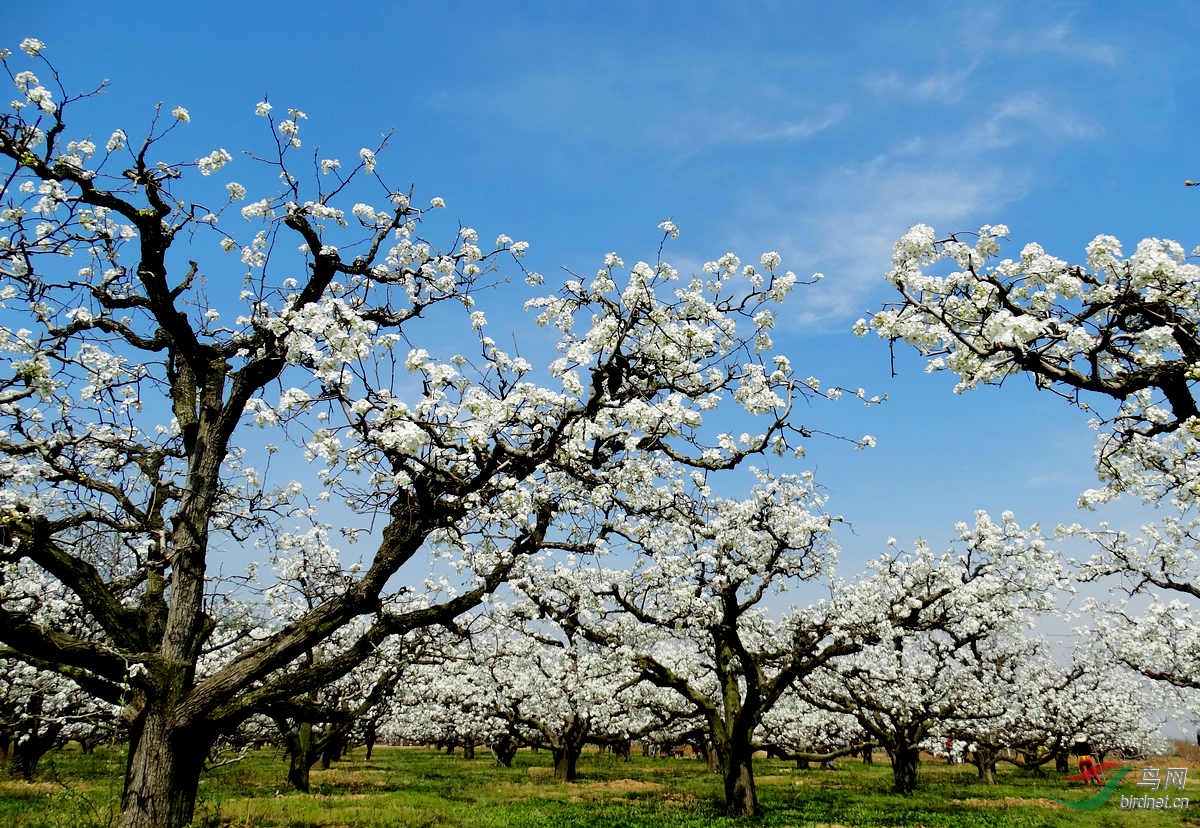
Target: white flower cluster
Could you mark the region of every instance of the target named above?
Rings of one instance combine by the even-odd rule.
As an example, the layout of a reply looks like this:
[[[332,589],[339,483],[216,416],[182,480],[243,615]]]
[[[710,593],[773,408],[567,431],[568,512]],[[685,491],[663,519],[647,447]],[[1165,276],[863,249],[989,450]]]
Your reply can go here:
[[[221,148],[214,151],[207,156],[202,157],[196,161],[198,167],[201,174],[207,176],[220,169],[226,164],[232,161],[232,157],[225,149]]]

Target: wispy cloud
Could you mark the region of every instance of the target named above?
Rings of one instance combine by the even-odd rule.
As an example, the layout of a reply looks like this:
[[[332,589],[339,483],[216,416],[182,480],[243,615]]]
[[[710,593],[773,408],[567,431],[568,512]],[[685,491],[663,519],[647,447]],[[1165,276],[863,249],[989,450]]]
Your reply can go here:
[[[850,110],[850,106],[842,101],[825,107],[820,114],[775,126],[769,126],[757,132],[750,140],[767,143],[780,143],[805,140],[834,127],[845,119]]]
[[[850,104],[808,92],[819,80],[805,75],[807,68],[788,60],[759,62],[760,74],[750,73],[737,63],[681,58],[630,59],[626,56],[597,56],[586,69],[539,71],[503,80],[505,84],[442,92],[433,101],[438,107],[464,106],[527,130],[567,137],[577,141],[644,150],[666,150],[694,154],[727,147],[793,143],[808,140],[841,124],[850,113]],[[701,72],[695,69],[696,64],[707,65]]]
[[[844,130],[854,136],[853,148],[874,153],[832,169],[810,170],[804,187],[793,187],[781,206],[756,222],[809,267],[827,273],[826,280],[810,294],[794,322],[819,328],[841,326],[878,301],[894,240],[913,224],[924,221],[947,231],[1004,221],[1014,205],[1032,192],[1056,159],[1104,136],[1104,125],[1089,112],[1103,78],[1123,60],[1121,48],[1079,34],[1069,18],[1038,26],[1026,25],[1002,5],[985,4],[944,19],[941,30],[928,33],[933,40],[955,44],[955,50],[928,49],[928,54],[859,76],[860,88],[870,93],[857,102]],[[897,30],[887,36],[912,39],[912,30]],[[936,65],[922,69],[922,60]]]
[[[811,268],[825,272],[827,276],[798,315],[797,325],[838,327],[864,312],[873,295],[882,292],[882,276],[889,266],[893,242],[911,225],[922,221],[947,230],[967,229],[977,219],[1001,221],[1000,211],[1027,193],[1029,179],[997,165],[985,169],[925,168],[881,169],[873,162],[832,171],[812,191],[811,202],[825,207],[811,212],[792,237],[792,244],[804,251]]]
[[[933,101],[949,104],[958,103],[966,94],[971,76],[980,63],[976,60],[960,65],[938,69],[925,75],[905,74],[893,69],[886,71],[866,74],[862,79],[862,85],[869,91],[880,96],[902,100]]]
[[[1020,29],[999,40],[999,47],[1008,53],[1025,54],[1042,54],[1075,62],[1094,63],[1114,68],[1124,62],[1124,51],[1115,44],[1088,37],[1075,27],[1072,16],[1043,26]]]
[[[685,239],[669,248],[668,258],[714,256],[709,240],[749,255],[778,248],[795,271],[825,271],[828,279],[807,295],[797,322],[839,326],[865,310],[888,265],[893,241],[913,223],[928,222],[952,231],[1004,220],[1064,154],[1105,134],[1094,104],[1124,54],[1120,48],[1083,33],[1069,15],[1038,23],[1006,3],[968,1],[966,8],[915,25],[893,16],[857,37],[849,50],[817,48],[804,57],[764,50],[747,59],[696,51],[622,53],[606,48],[589,53],[587,61],[546,61],[504,78],[472,79],[470,89],[446,89],[443,107],[463,107],[484,118],[570,146],[592,171],[604,169],[609,156],[634,157],[647,169],[671,172],[658,178],[663,212],[685,210]],[[692,248],[697,217],[702,224],[703,247]]]
[[[1033,91],[1008,97],[997,104],[985,120],[971,127],[963,138],[965,149],[979,151],[1012,146],[1035,138],[1078,141],[1098,139],[1103,133],[1103,126],[1093,118],[1074,112],[1068,104],[1052,105],[1043,92]]]

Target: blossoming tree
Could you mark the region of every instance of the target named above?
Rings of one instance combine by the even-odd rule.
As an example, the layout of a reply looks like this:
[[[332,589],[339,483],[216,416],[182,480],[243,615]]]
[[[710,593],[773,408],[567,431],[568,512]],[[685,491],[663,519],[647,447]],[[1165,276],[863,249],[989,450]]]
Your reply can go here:
[[[1023,530],[1009,512],[997,523],[981,510],[973,525],[958,523],[958,545],[938,556],[921,540],[910,553],[896,552],[873,561],[867,574],[847,589],[848,598],[864,615],[873,616],[879,632],[872,643],[848,657],[824,665],[805,680],[801,691],[807,702],[833,712],[854,716],[871,740],[887,749],[893,767],[893,791],[908,795],[916,788],[920,745],[929,735],[962,726],[963,722],[1001,718],[1009,714],[1009,700],[999,689],[1025,658],[1024,632],[1038,615],[1051,612],[1065,579],[1056,553],[1048,548],[1035,529]]]
[[[577,760],[588,741],[611,743],[619,739],[627,740],[638,727],[638,710],[633,700],[624,695],[632,684],[633,666],[584,639],[549,635],[505,607],[490,619],[487,632],[473,632],[469,645],[463,648],[460,680],[450,687],[441,682],[437,689],[452,706],[453,715],[488,719],[499,724],[498,735],[511,734],[517,743],[550,750],[555,778],[570,782],[576,779]]]
[[[12,770],[31,781],[41,756],[70,739],[78,740],[86,752],[103,739],[116,737],[118,731],[117,706],[96,696],[86,676],[69,670],[54,671],[39,665],[36,660],[21,660],[11,648],[0,644],[0,760],[11,760]],[[0,603],[18,609],[41,625],[72,635],[84,635],[95,630],[95,625],[82,613],[65,588],[43,572],[23,561],[9,560],[0,564]]]
[[[557,330],[557,354],[540,367],[497,346],[474,296],[503,260],[516,269],[527,245],[502,235],[488,252],[473,228],[461,227],[441,249],[419,235],[429,210],[382,177],[377,146],[358,150],[352,162],[300,154],[303,112],[259,102],[267,150],[238,161],[223,147],[171,157],[191,116],[183,107],[156,112],[143,139],[119,127],[101,144],[67,120],[99,102],[93,93],[68,93],[40,41],[30,38],[2,58],[19,98],[0,120],[0,518],[5,561],[20,560],[61,584],[95,625],[95,634],[73,634],[46,626],[16,603],[0,602],[0,640],[26,662],[69,675],[99,697],[122,706],[130,737],[120,825],[181,827],[191,820],[201,767],[210,740],[248,716],[343,677],[388,637],[452,620],[481,601],[548,540],[563,503],[593,502],[653,489],[656,461],[719,471],[771,447],[785,452],[799,431],[787,423],[798,388],[786,357],[772,354],[773,309],[799,281],[772,253],[750,267],[729,253],[701,278],[683,278],[661,258],[628,267],[613,253],[592,280],[575,279],[529,304],[534,322]],[[324,499],[351,533],[376,520],[363,569],[343,572],[336,590],[277,629],[246,629],[242,647],[212,648],[217,622],[214,555],[276,533],[305,498]],[[759,427],[740,441],[713,428],[707,416],[717,408],[755,414]],[[240,163],[244,174],[274,181],[261,192],[223,177]],[[321,648],[357,618],[358,633]],[[459,332],[452,346],[439,339],[446,329]]]
[[[1006,701],[1001,715],[948,722],[938,730],[938,735],[973,745],[972,758],[982,781],[994,785],[998,760],[1008,761],[1035,775],[1042,775],[1041,766],[1054,760],[1057,771],[1065,775],[1069,770],[1070,753],[1076,738],[1082,734],[1100,756],[1117,750],[1152,753],[1164,746],[1159,735],[1163,723],[1151,715],[1160,706],[1148,691],[1149,681],[1122,665],[1112,663],[1106,654],[1088,645],[1078,647],[1070,664],[1058,663],[1048,642],[1035,639],[1026,642],[1027,654],[1014,660],[1010,669],[997,673],[1000,680],[992,694]]]
[[[856,324],[855,331],[907,342],[928,358],[928,370],[950,370],[959,376],[956,392],[1022,375],[1087,411],[1112,407],[1091,424],[1100,431],[1095,451],[1101,487],[1084,492],[1079,500],[1085,508],[1127,493],[1164,509],[1162,518],[1135,537],[1107,526],[1063,528],[1092,541],[1099,551],[1080,570],[1084,580],[1119,577],[1129,595],[1149,595],[1150,607],[1116,606],[1101,627],[1115,657],[1148,676],[1185,688],[1200,688],[1200,625],[1196,624],[1200,584],[1200,564],[1194,539],[1200,535],[1200,465],[1200,420],[1196,382],[1200,377],[1200,269],[1175,240],[1144,238],[1128,257],[1116,237],[1101,235],[1088,244],[1084,264],[1074,264],[1053,256],[1036,243],[1026,244],[1016,258],[999,258],[1008,227],[984,226],[970,245],[963,234],[941,238],[927,225],[917,225],[897,242],[888,279],[901,294],[901,301]]]
[[[859,648],[851,609],[827,602],[808,608],[795,608],[780,616],[767,610],[763,600],[792,586],[827,575],[833,558],[832,516],[824,514],[810,475],[774,476],[761,473],[750,497],[739,499],[715,497],[703,479],[679,479],[660,489],[656,501],[621,504],[609,512],[595,543],[571,547],[579,559],[531,570],[519,586],[565,629],[612,648],[634,663],[642,680],[674,692],[704,723],[723,778],[726,809],[733,816],[759,813],[753,774],[754,735],[763,715],[803,676],[835,657]],[[617,554],[637,552],[630,569],[605,568],[603,558],[587,562],[597,543]]]
[[[309,769],[319,760],[325,769],[343,751],[358,723],[385,706],[406,667],[439,642],[432,639],[444,630],[422,629],[383,640],[350,670],[325,685],[287,698],[274,698],[260,705],[260,712],[274,724],[289,759],[288,784],[303,793],[309,790]],[[265,616],[254,627],[258,637],[276,631],[311,613],[315,607],[336,597],[346,587],[347,575],[339,550],[329,541],[328,527],[318,525],[305,532],[282,532],[276,540],[271,576],[259,602],[243,610]],[[359,616],[304,653],[298,661],[310,668],[322,662],[329,653],[341,654],[366,632],[369,616]],[[235,650],[252,644],[237,634],[227,644]],[[207,674],[210,665],[202,661],[197,672]],[[226,620],[225,629],[237,629]],[[230,656],[214,660],[217,666]]]

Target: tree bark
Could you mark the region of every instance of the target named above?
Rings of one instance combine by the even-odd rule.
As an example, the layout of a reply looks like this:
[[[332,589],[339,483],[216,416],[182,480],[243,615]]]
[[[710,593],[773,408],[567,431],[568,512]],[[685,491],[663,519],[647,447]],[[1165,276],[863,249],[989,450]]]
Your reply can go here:
[[[905,795],[911,795],[917,786],[919,759],[919,748],[907,745],[889,750],[893,773],[893,792]]]
[[[506,734],[500,737],[492,744],[491,749],[496,760],[499,764],[505,767],[511,767],[516,753],[518,749],[518,742],[510,736]]]
[[[581,748],[563,747],[551,749],[554,765],[554,777],[559,780],[573,783],[577,777],[577,761],[581,752]]]
[[[723,772],[726,813],[731,816],[757,816],[759,812],[753,773],[752,748],[747,744],[731,746],[728,760]]]
[[[38,734],[29,736],[24,742],[19,742],[12,751],[10,766],[13,773],[21,776],[25,782],[34,782],[37,766],[40,760],[53,745],[57,734],[57,727],[52,734]]]
[[[377,726],[374,720],[371,720],[366,727],[365,740],[366,753],[365,757],[368,762],[372,760],[373,749],[377,739]]]
[[[11,767],[13,772],[20,775],[26,782],[32,782],[40,759],[55,745],[63,729],[63,725],[56,722],[46,722],[42,716],[44,701],[43,695],[39,692],[32,695],[27,704],[26,710],[16,731],[23,735],[17,739],[11,754]]]
[[[587,739],[590,723],[587,717],[572,714],[564,727],[552,739],[552,751],[555,778],[569,782],[575,781],[577,760]]]
[[[199,729],[185,729],[171,724],[171,711],[162,706],[146,708],[131,729],[119,828],[183,828],[191,822],[202,768],[210,746],[210,737]]]
[[[44,730],[40,730],[41,722],[34,724],[33,732],[28,734],[24,741],[18,741],[11,753],[11,768],[14,773],[19,775],[27,782],[33,782],[39,760],[55,745],[62,730],[62,725],[55,724],[46,725]]]
[[[719,753],[710,742],[705,741],[704,746],[704,756],[706,764],[706,768],[707,772],[715,774],[720,772],[720,760]]]
[[[301,722],[288,735],[288,744],[289,766],[287,777],[288,784],[297,791],[307,794],[310,790],[310,769],[313,762],[312,757],[313,743],[312,724],[307,722]]]
[[[977,769],[979,782],[986,785],[997,785],[996,774],[997,750],[994,746],[979,744],[976,748],[973,761]]]
[[[325,738],[321,746],[321,768],[328,771],[333,761],[339,761],[344,758],[347,742],[346,735],[351,723],[342,723],[344,724],[326,725]]]

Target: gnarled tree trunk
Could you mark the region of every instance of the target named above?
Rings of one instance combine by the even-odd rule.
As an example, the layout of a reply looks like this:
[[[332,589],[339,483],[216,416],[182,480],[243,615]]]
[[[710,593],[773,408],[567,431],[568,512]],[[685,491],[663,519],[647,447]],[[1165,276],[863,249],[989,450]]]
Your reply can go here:
[[[29,701],[27,714],[22,719],[18,728],[22,735],[16,742],[11,754],[11,767],[14,773],[18,774],[27,782],[33,781],[38,761],[56,744],[64,726],[60,723],[43,721],[42,714],[44,699],[40,693],[35,693]]]
[[[551,749],[554,763],[554,778],[572,783],[577,777],[577,761],[585,743],[590,726],[589,720],[585,716],[572,715],[565,726],[556,735]]]
[[[505,767],[511,767],[518,748],[517,740],[506,734],[499,737],[491,746],[492,753],[499,764]]]
[[[564,747],[551,749],[554,765],[554,777],[559,780],[570,782],[576,781],[577,775],[577,762],[580,751]]]
[[[730,744],[726,762],[722,772],[723,776],[726,813],[731,816],[755,816],[759,814],[753,771],[753,749],[747,737],[742,744]]]
[[[996,776],[997,748],[992,745],[977,744],[973,760],[977,769],[979,781],[983,784],[990,785],[997,785]]]
[[[172,725],[171,711],[160,705],[146,708],[131,728],[130,739],[119,828],[182,828],[191,822],[201,771],[210,746],[211,737],[199,728],[185,729]]]
[[[907,745],[901,745],[887,750],[892,761],[893,779],[893,792],[909,796],[916,789],[918,777],[919,757],[919,747]]]
[[[287,776],[288,784],[297,791],[307,794],[310,790],[310,769],[314,761],[313,725],[308,722],[301,722],[285,732],[289,765]]]

